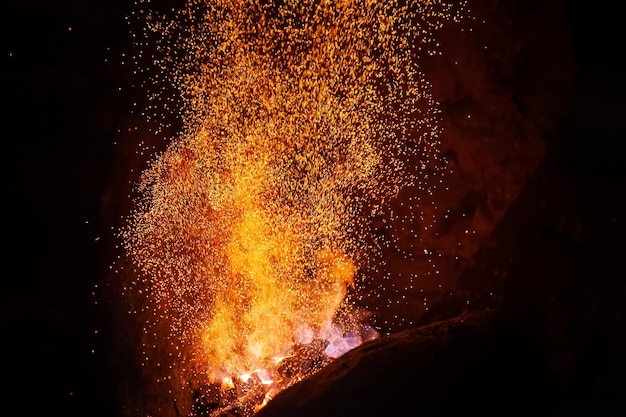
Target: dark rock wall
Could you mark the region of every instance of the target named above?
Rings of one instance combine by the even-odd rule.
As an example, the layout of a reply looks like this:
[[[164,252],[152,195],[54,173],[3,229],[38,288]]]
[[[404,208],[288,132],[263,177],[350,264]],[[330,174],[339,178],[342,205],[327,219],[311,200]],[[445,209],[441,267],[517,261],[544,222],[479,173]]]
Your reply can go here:
[[[432,320],[440,307],[450,314],[450,299],[462,299],[463,303],[473,303],[475,296],[495,298],[501,296],[491,282],[485,282],[472,293],[459,291],[458,280],[481,247],[489,243],[490,236],[535,174],[551,147],[558,141],[571,104],[576,76],[575,52],[564,2],[512,1],[469,1],[469,18],[446,26],[436,35],[443,54],[422,58],[421,64],[427,79],[432,82],[434,96],[442,107],[441,151],[447,162],[442,184],[434,191],[432,206],[422,191],[411,188],[404,190],[397,199],[391,202],[386,213],[391,219],[385,230],[392,244],[383,250],[384,268],[378,268],[379,280],[387,279],[393,284],[377,291],[377,298],[365,301],[376,313],[380,326],[392,331]],[[415,213],[425,210],[427,219],[434,218],[434,227],[423,231]],[[406,220],[417,222],[418,240],[406,226]],[[407,296],[397,304],[398,290]],[[427,204],[410,204],[418,197]]]

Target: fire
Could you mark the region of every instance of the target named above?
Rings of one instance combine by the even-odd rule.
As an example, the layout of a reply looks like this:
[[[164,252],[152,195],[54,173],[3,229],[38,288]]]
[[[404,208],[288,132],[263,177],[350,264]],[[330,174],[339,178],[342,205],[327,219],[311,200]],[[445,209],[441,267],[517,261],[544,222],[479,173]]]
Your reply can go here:
[[[234,389],[235,387],[233,380],[231,377],[224,377],[222,380],[222,390]]]
[[[419,186],[419,171],[436,157],[438,111],[413,55],[434,45],[428,34],[450,15],[451,6],[441,2],[420,1],[411,8],[400,2],[315,1],[255,2],[245,0],[193,1],[171,16],[144,11],[147,24],[144,34],[158,34],[154,50],[163,53],[148,69],[161,68],[154,81],[171,83],[181,95],[183,130],[143,173],[138,189],[137,205],[120,234],[124,248],[137,269],[133,280],[143,279],[145,291],[133,293],[143,304],[147,334],[164,335],[186,374],[177,376],[196,386],[211,382],[221,383],[222,396],[252,396],[257,411],[277,392],[378,333],[352,314],[349,292],[359,292],[357,276],[362,258],[375,248],[368,246],[368,216],[406,185]]]

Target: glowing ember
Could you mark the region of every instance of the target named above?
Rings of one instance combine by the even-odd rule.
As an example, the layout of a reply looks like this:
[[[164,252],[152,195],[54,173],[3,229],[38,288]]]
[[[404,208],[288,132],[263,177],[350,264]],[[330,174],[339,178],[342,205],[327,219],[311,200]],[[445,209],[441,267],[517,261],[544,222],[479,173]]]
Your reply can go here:
[[[176,378],[195,388],[211,383],[221,384],[220,409],[237,406],[250,415],[281,390],[378,333],[363,322],[347,293],[360,291],[354,277],[364,258],[376,250],[368,237],[368,219],[388,199],[408,185],[421,187],[420,171],[433,164],[437,147],[437,110],[414,57],[436,49],[430,34],[451,16],[451,5],[423,0],[409,7],[400,2],[352,1],[229,1],[189,1],[185,8],[168,16],[141,9],[146,25],[143,33],[155,62],[144,71],[159,70],[151,79],[155,86],[174,86],[182,99],[182,134],[154,159],[139,181],[137,206],[120,234],[125,250],[137,269],[128,292],[139,305],[146,332],[146,356],[165,351],[176,361]],[[153,97],[166,110],[174,100],[163,93]]]

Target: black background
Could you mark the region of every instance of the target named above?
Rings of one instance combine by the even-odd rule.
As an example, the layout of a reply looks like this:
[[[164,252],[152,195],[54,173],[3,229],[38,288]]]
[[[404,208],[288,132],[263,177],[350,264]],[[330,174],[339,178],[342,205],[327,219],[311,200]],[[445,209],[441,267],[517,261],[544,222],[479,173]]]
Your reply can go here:
[[[62,0],[10,0],[2,5],[0,60],[2,159],[3,250],[0,328],[3,391],[0,413],[7,415],[117,416],[121,411],[115,399],[116,378],[109,365],[109,323],[103,322],[99,313],[97,288],[111,259],[97,238],[109,232],[100,223],[103,193],[113,172],[114,144],[120,119],[130,113],[130,96],[125,93],[129,67],[119,64],[131,43],[125,19],[132,6],[128,1]],[[582,201],[593,216],[609,220],[598,222],[593,237],[598,253],[607,255],[602,279],[613,281],[616,288],[624,288],[622,257],[624,252],[623,232],[626,176],[623,170],[626,115],[621,12],[611,3],[568,2],[568,16],[577,59],[575,96],[559,142],[554,149],[558,173],[586,190],[600,190],[595,201]],[[594,194],[581,191],[583,198]]]

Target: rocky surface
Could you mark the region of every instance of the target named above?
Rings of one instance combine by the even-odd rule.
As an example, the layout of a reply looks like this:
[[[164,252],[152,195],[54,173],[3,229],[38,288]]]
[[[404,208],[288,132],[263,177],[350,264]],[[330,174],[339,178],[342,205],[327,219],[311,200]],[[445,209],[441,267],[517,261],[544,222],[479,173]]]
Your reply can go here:
[[[279,394],[257,413],[259,417],[365,416],[404,415],[436,416],[467,415],[502,416],[553,415],[560,400],[559,388],[537,346],[521,327],[500,312],[467,313],[458,317],[395,333],[387,337],[370,341],[347,353],[309,378]]]
[[[573,94],[575,71],[574,45],[570,36],[564,2],[506,1],[468,2],[472,18],[458,24],[444,27],[437,36],[444,54],[426,58],[422,64],[427,78],[432,81],[433,93],[442,108],[441,152],[448,160],[442,184],[433,193],[434,206],[424,205],[418,208],[434,218],[434,227],[420,234],[417,242],[403,223],[412,217],[410,199],[425,198],[421,190],[407,189],[396,200],[391,202],[388,213],[395,213],[385,231],[392,243],[381,256],[387,261],[385,268],[379,269],[381,278],[387,273],[396,284],[389,288],[390,296],[377,296],[386,303],[400,287],[406,289],[407,299],[397,305],[401,312],[383,307],[378,313],[381,322],[392,323],[391,329],[403,328],[407,323],[428,322],[439,305],[447,303],[450,295],[465,297],[464,302],[472,302],[472,296],[459,294],[458,281],[481,247],[487,244],[490,236],[535,174],[559,135]],[[485,296],[498,291],[486,285],[473,293]],[[401,324],[392,318],[397,315],[405,318]]]

